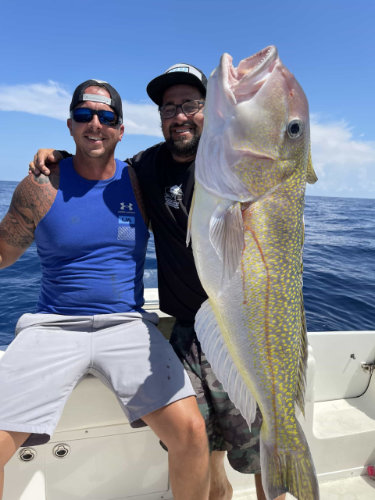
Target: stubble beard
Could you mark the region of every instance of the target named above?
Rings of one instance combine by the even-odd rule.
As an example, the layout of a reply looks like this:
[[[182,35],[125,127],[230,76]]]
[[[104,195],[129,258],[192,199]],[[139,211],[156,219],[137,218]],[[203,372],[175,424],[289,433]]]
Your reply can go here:
[[[171,153],[173,155],[177,156],[181,158],[188,158],[192,156],[196,156],[200,138],[200,136],[195,135],[188,141],[176,141],[170,137],[166,139],[166,143],[167,147]]]

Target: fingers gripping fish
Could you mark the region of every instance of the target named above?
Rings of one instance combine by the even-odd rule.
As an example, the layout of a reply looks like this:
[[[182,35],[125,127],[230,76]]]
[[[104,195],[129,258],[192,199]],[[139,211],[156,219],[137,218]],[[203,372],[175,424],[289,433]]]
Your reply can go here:
[[[307,340],[302,291],[303,210],[306,182],[314,183],[317,179],[311,164],[308,103],[303,91],[293,76],[281,63],[276,48],[271,46],[244,60],[234,69],[230,55],[223,55],[219,66],[210,77],[205,108],[205,123],[196,159],[196,186],[189,224],[194,256],[199,276],[209,298],[202,306],[196,317],[196,330],[203,349],[223,385],[250,425],[254,418],[257,403],[263,415],[261,434],[261,461],[263,485],[269,500],[287,491],[300,500],[315,500],[319,498],[316,476],[307,442],[295,414],[296,404],[303,412],[307,353]]]

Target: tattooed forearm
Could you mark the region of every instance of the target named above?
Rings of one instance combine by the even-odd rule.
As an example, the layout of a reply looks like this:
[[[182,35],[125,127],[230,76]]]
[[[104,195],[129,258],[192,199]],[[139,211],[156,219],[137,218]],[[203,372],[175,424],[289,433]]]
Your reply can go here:
[[[16,217],[9,211],[4,218],[0,225],[0,240],[2,240],[7,244],[13,247],[21,249],[26,248],[31,244],[34,238],[34,231],[32,223],[29,227],[25,224],[20,223],[20,219]]]

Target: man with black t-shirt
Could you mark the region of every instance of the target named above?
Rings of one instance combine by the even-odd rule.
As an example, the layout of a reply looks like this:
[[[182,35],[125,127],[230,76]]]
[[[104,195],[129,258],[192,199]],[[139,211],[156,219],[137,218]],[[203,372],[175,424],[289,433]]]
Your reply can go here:
[[[260,414],[250,431],[240,412],[236,409],[214,374],[201,348],[194,330],[194,318],[200,306],[207,298],[199,280],[194,261],[191,246],[186,247],[187,220],[194,188],[194,162],[204,122],[203,110],[206,93],[207,79],[199,69],[187,64],[176,64],[148,84],[147,92],[151,99],[158,105],[165,142],[152,147],[127,160],[135,169],[141,187],[154,235],[158,269],[158,282],[160,309],[176,318],[170,341],[191,379],[198,398],[198,405],[205,419],[211,454],[211,482],[210,499],[232,499],[232,488],[226,476],[224,465],[225,450],[232,468],[244,473],[255,473],[258,498],[265,498],[260,479],[259,446]]]

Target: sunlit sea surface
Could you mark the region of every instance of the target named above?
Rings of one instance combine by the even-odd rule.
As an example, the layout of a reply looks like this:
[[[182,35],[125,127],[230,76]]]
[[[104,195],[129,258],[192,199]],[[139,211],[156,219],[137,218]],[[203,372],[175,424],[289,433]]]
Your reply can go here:
[[[304,283],[304,296],[308,331],[375,330],[375,199],[330,198],[326,197],[307,197],[305,211]],[[22,313],[34,311],[39,289],[40,268],[36,249],[34,243],[21,258],[12,266],[0,271],[0,346],[9,344],[13,338],[16,321]],[[147,252],[145,276],[145,287],[157,287],[156,259],[153,239],[151,238]],[[5,216],[16,182],[0,181],[0,217]]]

